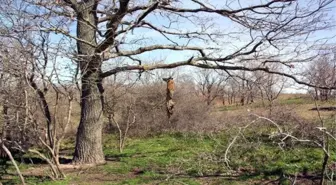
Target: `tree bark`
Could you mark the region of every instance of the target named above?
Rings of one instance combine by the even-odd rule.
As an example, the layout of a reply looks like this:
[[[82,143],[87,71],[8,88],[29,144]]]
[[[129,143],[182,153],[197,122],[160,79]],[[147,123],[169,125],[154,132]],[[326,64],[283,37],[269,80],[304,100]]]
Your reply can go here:
[[[97,18],[92,11],[92,7],[89,3],[78,8],[77,20],[77,37],[87,42],[77,42],[78,60],[82,75],[81,84],[81,117],[77,133],[76,144],[73,162],[76,164],[101,164],[105,162],[102,146],[102,132],[103,122],[102,118],[103,114],[103,106],[102,97],[103,89],[101,84],[102,80],[100,77],[101,71],[101,65],[102,61],[99,55],[96,55],[95,46],[97,45],[96,36],[96,30],[87,22],[97,25]]]
[[[103,108],[101,96],[101,92],[98,81],[99,77],[99,70],[94,69],[94,71],[88,72],[82,77],[82,84],[81,107],[81,117],[80,122],[77,133],[76,145],[74,157],[74,162],[81,164],[100,164],[105,162],[102,146],[102,132],[103,122],[102,118],[103,114],[102,108]]]

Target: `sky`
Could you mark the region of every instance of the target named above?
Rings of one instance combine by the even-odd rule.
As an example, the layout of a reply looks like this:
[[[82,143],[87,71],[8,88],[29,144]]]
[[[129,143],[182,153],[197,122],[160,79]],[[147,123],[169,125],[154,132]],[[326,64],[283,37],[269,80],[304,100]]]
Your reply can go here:
[[[210,27],[207,32],[215,33],[219,35],[216,43],[210,41],[204,42],[200,40],[193,40],[187,43],[187,40],[179,38],[175,36],[170,36],[171,39],[178,44],[183,45],[187,44],[191,46],[210,47],[215,47],[219,49],[216,53],[212,54],[216,56],[226,56],[250,41],[249,30],[232,21],[226,17],[219,16],[215,14],[208,14],[200,13],[193,23],[184,19],[170,24],[170,21],[166,15],[163,16],[156,12],[146,17],[145,21],[150,22],[154,25],[163,28],[170,25],[172,26],[170,30],[177,31],[197,31],[203,28],[199,25],[202,23],[206,27]],[[126,41],[131,43],[121,47],[120,49],[127,50],[137,49],[143,46],[147,46],[155,44],[173,44],[157,32],[141,28],[143,29],[136,29],[127,34]],[[187,59],[198,54],[196,51],[186,51],[156,50],[158,51],[148,52],[135,56],[147,63],[162,62],[170,63]],[[335,28],[331,29],[325,30],[310,34],[306,42],[306,45],[302,44],[302,47],[310,45],[316,40],[320,40],[319,44],[325,42],[333,44],[336,43],[335,34]],[[208,7],[210,3],[217,8],[228,8],[227,6],[233,9],[257,4],[267,1],[262,0],[236,1],[228,0],[226,5],[223,0],[206,0]],[[62,71],[61,73],[65,76],[69,76],[74,73],[75,64],[72,62],[64,56],[64,57],[57,57],[57,65]],[[127,59],[123,62],[119,59],[106,62],[104,68],[108,68],[117,64],[124,65],[127,63]],[[180,7],[191,8],[197,8],[200,6],[190,1],[184,0],[179,5]],[[336,3],[334,0],[330,6],[329,4],[329,12],[324,16],[332,16],[335,21]],[[190,67],[184,67],[179,69],[179,74],[194,74],[195,70]],[[60,40],[64,39],[61,34],[51,34],[51,41],[58,45]],[[68,47],[70,44],[72,48],[70,52],[75,52],[75,42],[71,41],[69,45],[64,45],[64,52],[69,52]],[[76,22],[74,21],[69,28],[70,34],[75,35],[76,33]],[[263,49],[271,54],[278,51],[267,44]],[[295,70],[299,71],[307,67],[307,65],[298,65]],[[315,2],[314,3],[318,1],[299,0],[300,4]],[[287,92],[298,92],[297,87],[293,88],[291,87]],[[136,44],[131,42],[133,41],[141,38],[145,38]],[[295,48],[287,47],[283,51],[290,51]],[[317,5],[311,4],[308,8],[315,8]],[[171,21],[176,18],[176,16],[170,16]],[[261,33],[255,32],[254,35],[257,36]],[[137,14],[133,14],[133,18],[137,16]],[[328,37],[328,39],[322,39]]]
[[[215,26],[210,31],[219,31],[217,32],[224,35],[230,33],[232,37],[224,37],[224,39],[220,39],[218,44],[209,42],[206,46],[222,48],[219,53],[224,56],[233,52],[238,48],[249,42],[249,36],[245,34],[247,30],[227,19],[229,18],[217,16],[214,20],[210,19],[209,23],[212,22]],[[196,52],[180,52],[165,50],[163,51],[158,51],[147,53],[140,55],[141,58],[157,60],[164,59],[167,63],[177,61],[186,60]],[[322,44],[327,43],[332,44],[336,44],[335,35],[335,26],[331,29],[323,30],[309,34],[309,35],[302,47],[306,46],[307,47],[319,40],[318,44]],[[140,29],[136,31],[129,38],[139,37],[139,35],[148,36],[154,43],[169,43],[166,39],[156,32],[144,29]],[[290,93],[303,93],[307,91],[306,87],[298,85],[292,82],[292,80],[288,80],[289,86],[284,89],[285,92]],[[154,16],[151,16],[145,21],[149,21],[156,25],[170,25],[167,19],[158,18]],[[181,30],[197,30],[196,26],[186,22],[175,26]],[[335,0],[333,3],[327,8],[330,8],[326,15],[327,16],[332,16],[335,21]],[[191,67],[180,70],[179,74],[186,74],[195,73]],[[307,68],[308,64],[297,65],[293,71],[299,72]],[[250,3],[250,5],[261,1],[241,1],[242,6],[248,6],[242,3]],[[195,45],[199,45],[204,47],[204,43],[200,41],[191,42]],[[220,7],[221,1],[211,1]],[[231,3],[231,8],[237,8],[238,4]],[[287,46],[284,50],[289,51],[295,48]],[[187,3],[183,6],[190,8],[189,3]],[[272,54],[273,50],[265,48],[267,50]],[[300,3],[304,3],[309,2],[301,0]],[[312,5],[311,4],[310,8],[317,8]],[[313,51],[314,55],[317,51]]]

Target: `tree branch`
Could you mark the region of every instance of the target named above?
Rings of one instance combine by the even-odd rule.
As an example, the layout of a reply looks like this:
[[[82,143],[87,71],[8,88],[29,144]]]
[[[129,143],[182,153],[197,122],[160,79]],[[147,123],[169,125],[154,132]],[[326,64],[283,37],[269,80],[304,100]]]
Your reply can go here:
[[[146,52],[156,50],[168,49],[171,50],[194,50],[199,51],[204,58],[205,54],[203,50],[204,49],[214,49],[212,48],[205,48],[188,46],[184,46],[166,45],[152,45],[154,46],[140,47],[139,49],[131,51],[120,51],[116,53],[111,54],[111,55],[104,59],[120,57],[121,56],[126,56],[137,55]]]
[[[283,7],[271,7],[271,5],[277,3],[281,2],[282,3],[296,1],[294,0],[275,0],[264,4],[246,7],[235,10],[221,9],[213,9],[204,5],[203,3],[197,3],[197,1],[193,1],[196,3],[200,5],[201,5],[202,8],[190,9],[184,8],[180,8],[168,6],[164,6],[160,5],[159,8],[159,9],[168,10],[173,12],[188,13],[196,13],[201,12],[212,13],[216,13],[222,15],[229,16],[230,14],[234,14],[246,11],[252,11],[256,9],[263,8],[267,8],[271,10],[271,9],[278,8],[276,9]]]
[[[136,6],[132,8],[129,8],[127,11],[127,13],[131,14],[137,11],[141,10],[145,10],[150,6]],[[109,20],[113,17],[112,16],[108,16],[109,13],[106,11],[101,11],[97,10],[97,13],[106,14],[108,15],[104,17],[103,17],[98,20],[98,23],[101,23]],[[117,9],[112,9],[112,11],[117,11]]]
[[[300,80],[295,77],[295,76],[282,72],[274,71],[268,69],[270,68],[266,67],[257,67],[251,68],[243,66],[233,66],[219,65],[217,64],[213,65],[209,63],[205,64],[206,63],[197,63],[198,61],[202,61],[206,60],[216,62],[216,59],[212,59],[204,57],[201,57],[193,59],[193,57],[188,60],[167,64],[163,63],[159,64],[147,65],[132,65],[120,67],[117,67],[111,70],[102,73],[100,77],[104,78],[114,74],[125,71],[135,70],[146,71],[158,69],[166,69],[175,68],[181,66],[193,66],[206,69],[217,69],[227,71],[231,70],[231,71],[235,70],[242,71],[263,71],[271,74],[280,75],[287,77],[295,81],[296,83],[304,85],[311,87],[315,87],[323,89],[336,89],[336,87],[317,86]]]
[[[116,13],[110,18],[108,23],[107,24],[107,28],[108,30],[105,35],[105,39],[102,43],[98,45],[96,49],[96,53],[100,53],[104,51],[111,45],[114,43],[115,33],[115,32],[118,28],[118,26],[125,15],[126,15],[128,7],[129,0],[121,0],[119,1],[120,7]]]

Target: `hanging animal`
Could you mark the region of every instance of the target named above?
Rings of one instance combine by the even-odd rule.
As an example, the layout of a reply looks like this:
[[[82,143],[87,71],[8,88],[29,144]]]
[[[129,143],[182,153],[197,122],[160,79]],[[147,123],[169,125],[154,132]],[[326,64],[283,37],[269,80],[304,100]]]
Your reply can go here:
[[[166,98],[167,114],[169,120],[173,113],[173,110],[175,103],[173,100],[173,96],[175,91],[175,86],[174,81],[172,77],[167,77],[169,78],[163,78],[163,79],[167,84],[167,89],[166,87],[167,92],[166,94]]]

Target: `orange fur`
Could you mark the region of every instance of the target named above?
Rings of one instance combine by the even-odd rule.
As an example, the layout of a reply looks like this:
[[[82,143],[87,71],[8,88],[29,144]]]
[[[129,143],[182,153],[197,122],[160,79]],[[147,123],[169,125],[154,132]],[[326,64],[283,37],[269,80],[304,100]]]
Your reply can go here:
[[[169,81],[168,79],[167,86],[167,91],[169,91],[172,95],[174,93],[175,89],[174,81],[171,79]]]
[[[167,107],[167,111],[168,119],[170,119],[170,118],[173,113],[173,109],[175,104],[173,100],[172,100],[175,89],[174,81],[172,77],[168,77],[170,78],[163,78],[163,79],[167,84],[167,92],[166,99]]]

